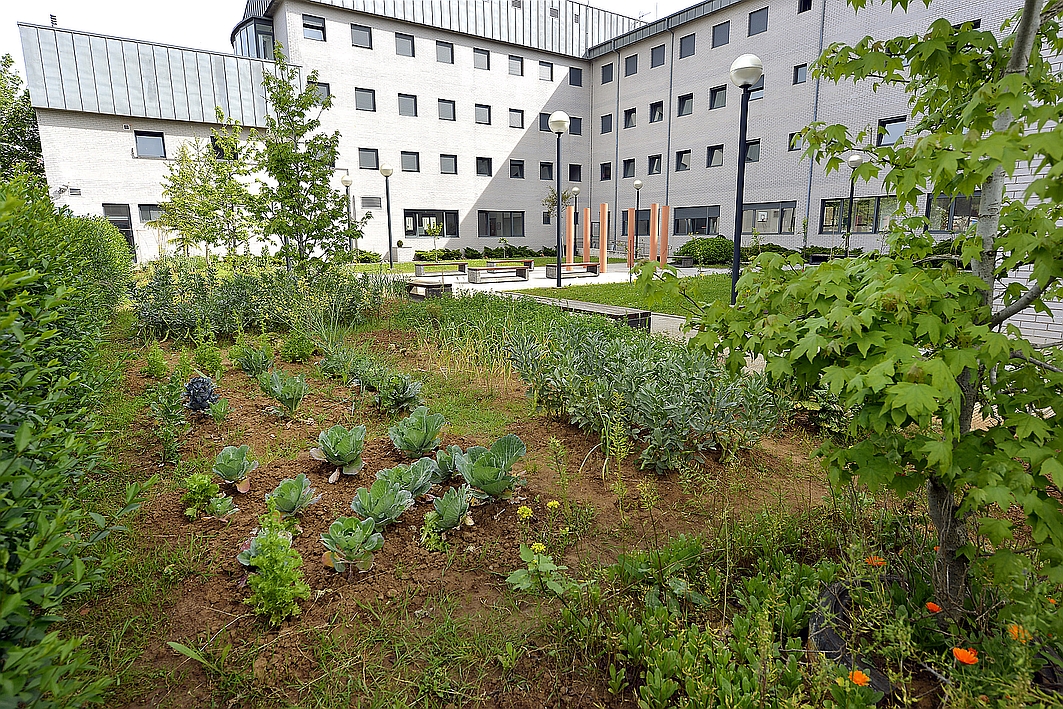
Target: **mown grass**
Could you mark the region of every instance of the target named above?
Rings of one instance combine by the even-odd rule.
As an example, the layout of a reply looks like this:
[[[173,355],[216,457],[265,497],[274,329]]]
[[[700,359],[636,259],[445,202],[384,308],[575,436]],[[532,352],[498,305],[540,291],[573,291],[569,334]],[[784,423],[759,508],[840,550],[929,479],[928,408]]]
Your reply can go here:
[[[649,310],[656,312],[686,317],[692,310],[692,305],[688,300],[680,298],[671,298],[651,305],[645,296],[640,293],[637,285],[625,283],[604,283],[602,284],[584,284],[565,286],[561,288],[543,288],[520,290],[522,294],[569,299],[602,304]],[[712,274],[681,279],[691,297],[700,302],[709,302],[730,297],[730,277],[725,274]]]

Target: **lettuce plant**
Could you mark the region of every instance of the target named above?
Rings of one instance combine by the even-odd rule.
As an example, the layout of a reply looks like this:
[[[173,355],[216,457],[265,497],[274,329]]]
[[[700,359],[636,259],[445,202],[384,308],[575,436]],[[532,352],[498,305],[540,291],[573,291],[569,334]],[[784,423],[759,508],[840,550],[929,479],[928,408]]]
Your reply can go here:
[[[438,449],[435,459],[438,471],[435,478],[433,478],[433,482],[439,484],[447,482],[449,479],[458,473],[454,460],[455,455],[462,455],[461,446],[453,445]]]
[[[220,491],[218,484],[206,473],[193,473],[185,479],[184,484],[187,491],[181,501],[186,505],[185,514],[190,520],[195,520],[199,514]]]
[[[410,492],[386,480],[376,480],[370,488],[361,487],[356,491],[356,495],[351,504],[351,508],[360,519],[373,519],[376,531],[383,529],[386,525],[394,522],[407,510],[414,505],[413,497]]]
[[[250,482],[248,475],[258,467],[258,463],[248,459],[249,448],[246,444],[239,446],[227,446],[217,455],[212,471],[226,482],[232,484],[239,493],[246,493],[250,488]]]
[[[410,465],[400,464],[392,468],[377,472],[375,477],[379,480],[386,480],[408,491],[415,498],[422,496],[432,487],[434,478],[439,473],[435,462],[430,458],[424,457]]]
[[[474,496],[482,500],[490,499],[495,500],[509,497],[520,479],[510,474],[513,464],[526,453],[526,446],[515,434],[507,434],[496,441],[489,450],[479,446],[471,447],[465,454],[457,455],[454,459],[456,466],[468,485],[474,489]]]
[[[328,482],[333,483],[337,481],[341,473],[347,475],[355,475],[363,466],[362,455],[367,428],[363,425],[354,426],[349,430],[338,424],[325,431],[319,433],[318,446],[310,450],[310,456],[316,460],[330,463],[338,468],[329,478]]]
[[[410,416],[389,427],[388,434],[397,449],[404,453],[407,457],[416,458],[435,449],[441,442],[440,433],[445,422],[444,416],[440,414],[430,414],[427,406],[419,406],[412,412]]]
[[[305,474],[299,474],[295,479],[286,479],[279,484],[275,490],[266,496],[267,501],[272,501],[277,509],[285,517],[291,517],[300,513],[310,505],[319,501],[321,496],[314,496],[316,490],[310,486],[310,482]]]
[[[421,381],[412,380],[407,374],[396,373],[388,376],[376,384],[377,390],[374,401],[378,408],[390,414],[395,414],[412,409],[422,404],[420,393],[423,385]]]
[[[436,528],[443,531],[455,528],[467,520],[469,515],[470,503],[473,493],[468,485],[464,485],[459,488],[451,488],[442,497],[436,498],[433,502]]]
[[[273,370],[259,374],[258,382],[263,392],[270,396],[284,406],[289,415],[293,415],[308,392],[309,388],[302,375],[292,376],[281,370]]]
[[[247,580],[253,594],[244,601],[252,606],[257,614],[267,616],[273,625],[278,625],[290,615],[297,615],[301,612],[296,600],[308,598],[310,590],[304,579],[301,569],[302,557],[292,547],[292,535],[283,527],[283,522],[267,514],[260,517],[261,529],[236,558],[241,564],[254,568],[254,573]]]
[[[355,517],[341,517],[331,524],[327,532],[321,534],[321,541],[328,550],[323,556],[323,562],[338,572],[346,571],[346,564],[351,564],[361,572],[369,571],[373,564],[374,553],[384,545],[384,538],[376,529],[374,520],[370,518],[361,521]]]

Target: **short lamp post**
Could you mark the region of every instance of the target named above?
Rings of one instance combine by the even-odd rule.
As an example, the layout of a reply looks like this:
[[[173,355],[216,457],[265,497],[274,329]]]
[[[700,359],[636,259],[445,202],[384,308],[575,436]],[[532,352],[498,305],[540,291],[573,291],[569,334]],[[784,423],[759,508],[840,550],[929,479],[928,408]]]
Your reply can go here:
[[[578,197],[581,191],[580,187],[574,186],[571,190],[574,201],[574,224],[579,224],[579,218]],[[587,254],[583,254],[583,258],[586,262],[588,256]]]
[[[569,114],[559,110],[550,114],[548,122],[550,130],[557,135],[556,150],[556,169],[555,173],[556,183],[556,262],[557,271],[556,276],[556,287],[561,287],[562,283],[561,269],[562,265],[562,234],[561,229],[563,204],[561,186],[561,137],[569,129],[570,121]]]
[[[736,192],[735,221],[732,273],[731,304],[735,306],[737,298],[737,282],[739,277],[744,203],[744,193],[748,109],[751,87],[759,81],[763,74],[763,64],[760,58],[753,54],[745,54],[738,57],[730,66],[730,78],[733,84],[742,89],[738,148],[738,162]]]
[[[354,183],[348,171],[341,179],[341,184],[345,187],[346,203],[347,229],[348,233],[348,250],[352,251],[352,210],[350,192],[350,187]],[[358,260],[356,248],[353,254],[356,264]]]
[[[633,257],[637,262],[639,251],[639,241],[638,226],[640,206],[640,192],[644,185],[642,180],[637,179],[633,182],[636,198],[636,206],[634,222],[631,226],[634,236],[634,252]],[[629,270],[629,284],[631,281],[631,274]]]
[[[851,176],[845,235],[845,256],[847,259],[850,255],[850,246],[852,226],[856,172],[859,167],[864,163],[865,157],[862,152],[856,151],[849,155],[846,161],[852,172]]]
[[[389,266],[390,270],[394,268],[394,258],[393,237],[391,208],[390,191],[390,177],[393,173],[393,168],[387,163],[380,165],[379,172],[385,178],[386,205],[388,234],[388,246]]]

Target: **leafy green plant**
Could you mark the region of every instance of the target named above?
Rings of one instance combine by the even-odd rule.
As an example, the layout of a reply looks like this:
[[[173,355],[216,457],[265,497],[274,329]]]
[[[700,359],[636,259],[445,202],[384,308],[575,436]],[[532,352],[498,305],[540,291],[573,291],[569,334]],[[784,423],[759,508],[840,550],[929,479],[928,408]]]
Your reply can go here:
[[[160,380],[166,377],[169,373],[169,368],[166,361],[164,353],[158,341],[153,340],[145,355],[145,365],[140,369],[141,373],[153,379]]]
[[[454,460],[459,471],[478,499],[502,499],[511,495],[520,479],[510,474],[512,467],[526,452],[526,446],[515,434],[507,434],[499,439],[492,445],[490,450],[480,446],[471,447],[465,454],[455,455]]]
[[[211,500],[221,492],[217,483],[212,480],[211,476],[205,473],[193,473],[185,479],[184,484],[186,491],[182,498],[182,504],[186,505],[185,514],[190,520],[195,520],[204,509],[206,509]]]
[[[323,557],[323,563],[339,572],[345,571],[347,564],[351,564],[361,572],[367,572],[372,568],[374,553],[384,545],[384,538],[376,529],[375,519],[369,518],[360,520],[355,517],[341,517],[331,524],[328,530],[321,534],[321,540],[328,551]]]
[[[423,382],[412,380],[407,374],[393,373],[376,383],[376,391],[374,403],[378,408],[392,415],[414,409],[422,404],[420,393],[423,386]]]
[[[272,366],[274,359],[272,349],[267,342],[259,347],[249,346],[236,354],[233,358],[234,363],[243,371],[250,376],[257,378]]]
[[[214,473],[227,483],[232,484],[239,493],[246,493],[250,488],[250,480],[248,476],[258,467],[258,463],[248,459],[249,451],[249,445],[227,446],[217,455],[212,469]]]
[[[403,513],[414,505],[413,497],[410,492],[386,480],[376,480],[369,488],[361,487],[356,491],[356,495],[351,504],[352,509],[360,519],[372,519],[378,532],[387,525],[396,521]]]
[[[218,402],[219,396],[216,392],[213,382],[207,377],[200,375],[191,379],[185,386],[183,394],[183,400],[185,408],[197,414],[208,413],[213,405]]]
[[[227,398],[219,398],[218,400],[210,404],[209,409],[210,416],[216,424],[221,424],[228,416],[230,412],[229,402]]]
[[[225,520],[229,518],[239,511],[232,497],[221,495],[210,498],[205,508],[205,512],[206,516],[221,520]]]
[[[520,557],[526,564],[526,568],[513,571],[506,579],[507,583],[515,589],[519,591],[544,593],[548,591],[557,596],[563,596],[567,592],[578,587],[576,583],[565,577],[562,572],[566,570],[567,566],[555,564],[552,557],[544,553],[543,545],[537,543],[530,547],[524,544],[520,544]]]
[[[193,375],[194,371],[191,351],[186,347],[182,347],[179,354],[178,361],[174,368],[174,373],[181,382],[187,382]]]
[[[338,470],[329,477],[329,482],[333,483],[338,480],[341,473],[347,475],[355,475],[364,465],[362,455],[366,433],[366,427],[362,425],[353,426],[350,430],[338,424],[325,431],[319,432],[318,447],[311,448],[310,453],[312,458],[337,466]]]
[[[310,588],[305,582],[301,568],[303,558],[292,546],[292,536],[279,519],[268,513],[260,517],[261,528],[257,535],[251,539],[237,557],[239,562],[254,569],[248,580],[252,595],[244,601],[251,606],[256,614],[266,616],[272,625],[278,625],[288,617],[302,613],[296,600],[309,598]]]
[[[396,448],[412,459],[434,450],[441,442],[440,433],[445,422],[443,414],[430,414],[427,406],[419,406],[412,412],[410,416],[389,427],[388,434]]]
[[[316,347],[313,341],[300,331],[296,330],[291,332],[282,342],[279,354],[284,361],[295,363],[307,362],[313,357]]]
[[[433,479],[437,474],[438,470],[434,461],[430,458],[422,458],[409,465],[401,464],[389,469],[382,470],[376,473],[376,479],[385,480],[407,491],[415,498],[422,496],[433,486]]]
[[[444,531],[455,528],[469,520],[470,501],[472,497],[472,491],[469,486],[465,485],[458,488],[451,488],[442,496],[433,500],[434,513],[436,517],[436,523],[439,529]]]
[[[461,455],[463,452],[460,446],[454,445],[442,447],[437,451],[435,456],[437,473],[433,480],[434,483],[439,484],[445,483],[455,475],[459,474],[454,459],[456,455]]]
[[[733,255],[733,243],[725,237],[696,237],[687,241],[676,251],[676,255],[691,257],[696,265],[718,265],[731,263]]]
[[[156,435],[160,439],[162,459],[163,463],[176,463],[179,459],[180,438],[188,428],[182,399],[184,390],[183,381],[175,369],[169,379],[156,386],[151,396],[149,406],[158,424]]]
[[[275,399],[284,407],[288,415],[293,415],[308,392],[309,388],[302,375],[292,376],[281,370],[275,369],[259,375],[258,380],[259,385],[263,392]]]
[[[285,517],[291,517],[299,514],[310,505],[319,501],[321,496],[314,496],[316,490],[311,487],[309,479],[303,474],[299,474],[296,478],[283,480],[273,491],[267,495],[267,500],[271,500],[278,511]]]
[[[203,371],[218,378],[223,373],[224,369],[221,353],[214,339],[202,333],[193,355],[193,360],[198,367]]]

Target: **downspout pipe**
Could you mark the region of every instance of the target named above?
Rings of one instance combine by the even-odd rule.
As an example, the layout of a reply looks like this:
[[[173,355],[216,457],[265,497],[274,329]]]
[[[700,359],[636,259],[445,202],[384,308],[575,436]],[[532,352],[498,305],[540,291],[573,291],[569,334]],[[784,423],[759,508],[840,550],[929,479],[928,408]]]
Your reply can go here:
[[[811,199],[814,162],[809,158],[805,217],[806,225],[803,231],[802,251],[807,250],[808,246],[808,231],[812,224],[811,213]],[[824,48],[825,24],[825,17],[827,0],[821,0],[821,14],[819,31],[817,61],[822,56]],[[818,109],[820,93],[821,79],[818,75],[815,80],[812,122],[816,122],[818,118]]]

